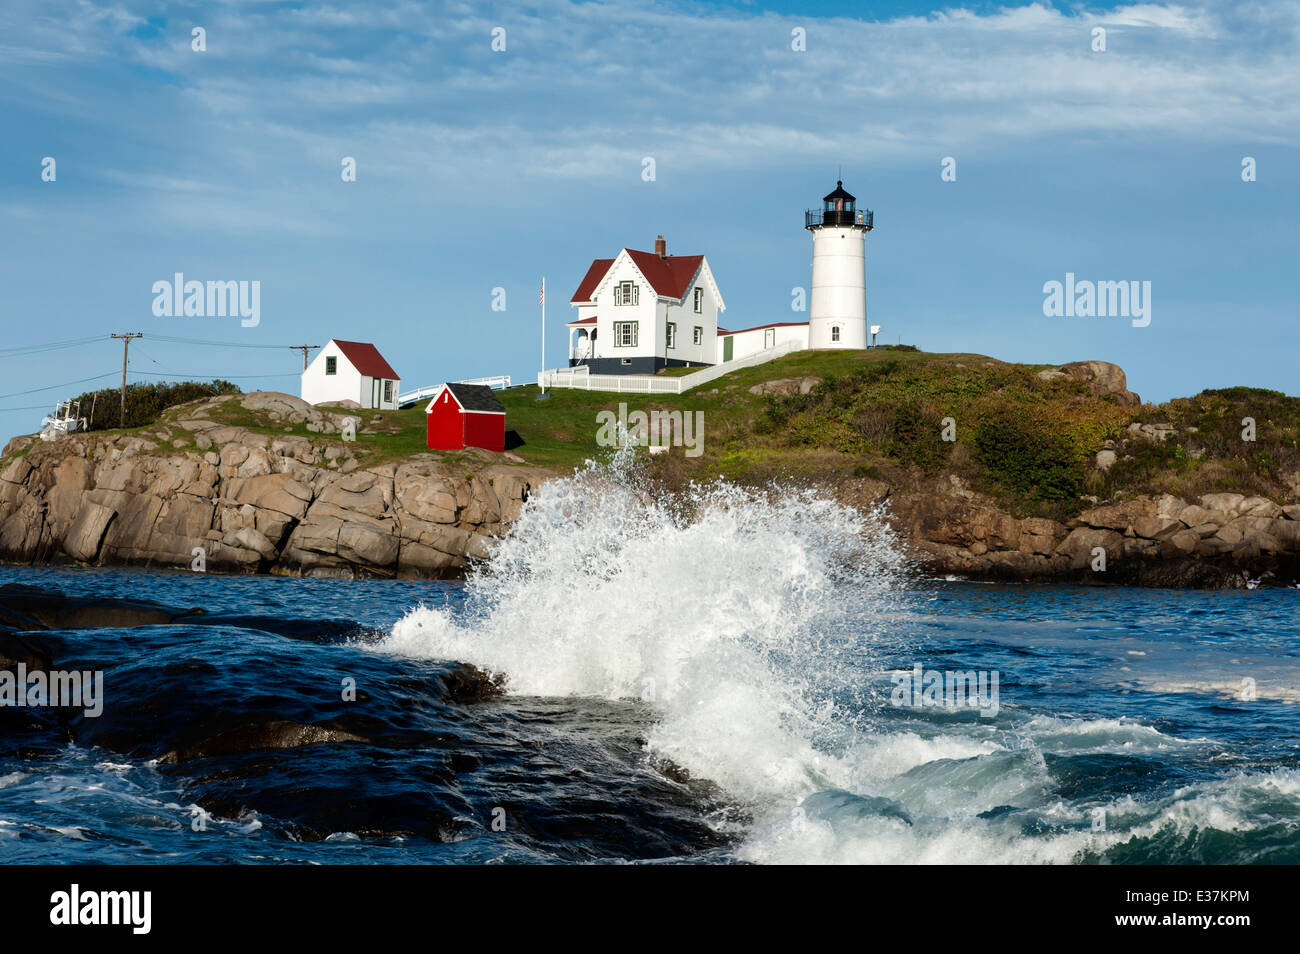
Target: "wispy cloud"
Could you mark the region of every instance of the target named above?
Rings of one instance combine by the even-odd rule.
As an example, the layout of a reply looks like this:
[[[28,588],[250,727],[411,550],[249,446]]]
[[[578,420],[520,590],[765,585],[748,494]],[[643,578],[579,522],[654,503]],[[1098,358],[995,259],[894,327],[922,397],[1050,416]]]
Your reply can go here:
[[[541,0],[534,11],[456,3],[433,6],[396,0],[354,5],[238,3],[176,13],[166,4],[129,0],[105,9],[83,3],[18,0],[0,18],[14,55],[0,67],[0,76],[22,80],[26,98],[43,83],[41,64],[62,64],[48,109],[111,125],[118,142],[136,144],[133,170],[117,155],[104,180],[174,192],[200,192],[228,184],[259,196],[256,218],[272,228],[284,220],[271,213],[286,176],[331,182],[343,155],[356,155],[364,180],[412,183],[412,198],[486,181],[596,180],[627,176],[648,155],[680,174],[722,166],[738,170],[850,156],[861,162],[933,160],[936,150],[995,155],[1047,140],[1142,136],[1176,140],[1294,143],[1300,134],[1300,60],[1295,55],[1300,2],[1262,6],[1137,4],[1103,12],[1065,12],[1035,3],[982,13],[961,9],[878,22],[680,8]],[[131,70],[146,71],[151,101],[105,102],[105,90],[141,81]],[[207,30],[207,52],[190,49],[190,29]],[[1108,30],[1106,52],[1092,51],[1093,28]],[[506,52],[491,51],[492,29],[506,29]],[[807,52],[790,48],[794,28],[806,30]],[[208,228],[240,218],[219,214]]]

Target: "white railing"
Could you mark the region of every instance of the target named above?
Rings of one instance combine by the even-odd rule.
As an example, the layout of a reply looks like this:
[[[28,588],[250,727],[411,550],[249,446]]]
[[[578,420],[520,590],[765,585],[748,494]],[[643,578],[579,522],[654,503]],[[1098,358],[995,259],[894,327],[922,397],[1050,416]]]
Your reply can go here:
[[[432,396],[442,386],[440,385],[427,386],[404,394],[399,394],[397,402],[399,407]]]
[[[710,367],[679,377],[664,377],[660,376],[592,374],[586,366],[543,371],[538,374],[539,387],[576,389],[625,393],[669,393],[680,394],[734,371],[768,362],[804,348],[801,342],[789,341],[746,357]]]
[[[484,385],[494,389],[503,389],[511,386],[511,377],[508,375],[495,376],[461,380],[453,383],[457,383],[475,385]]]
[[[733,371],[766,363],[805,348],[801,341],[787,341],[768,349],[763,350],[742,358],[709,367],[677,379],[682,383],[679,393],[683,392],[714,380]]]
[[[411,403],[433,396],[443,385],[439,384],[424,387],[399,395],[397,402],[399,407]],[[462,380],[453,383],[484,385],[494,389],[503,389],[511,386],[511,377],[507,375]]]

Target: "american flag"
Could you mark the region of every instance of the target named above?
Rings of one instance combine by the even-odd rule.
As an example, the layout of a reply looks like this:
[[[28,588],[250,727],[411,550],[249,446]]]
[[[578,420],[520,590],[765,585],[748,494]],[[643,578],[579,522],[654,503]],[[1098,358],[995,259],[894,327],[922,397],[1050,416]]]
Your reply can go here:
[[[539,294],[539,305],[544,306],[545,286],[543,281]]]

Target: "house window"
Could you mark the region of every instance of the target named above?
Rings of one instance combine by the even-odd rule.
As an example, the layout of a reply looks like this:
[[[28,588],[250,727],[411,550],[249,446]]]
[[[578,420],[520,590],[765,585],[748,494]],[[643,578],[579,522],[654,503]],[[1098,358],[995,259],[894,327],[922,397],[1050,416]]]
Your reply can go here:
[[[832,326],[831,333],[831,340],[834,342],[838,342],[840,339],[840,330],[839,326]]]
[[[633,306],[637,305],[639,300],[639,287],[634,281],[622,281],[615,288],[615,306],[621,306],[626,305]]]
[[[666,328],[667,328],[666,337],[666,347],[670,349],[675,349],[676,333],[676,322],[668,322]]]
[[[702,345],[703,341],[703,328],[695,325],[693,333],[693,344],[697,346]]]
[[[703,297],[703,292],[702,288],[696,287],[694,290],[694,313],[702,313]]]
[[[638,343],[638,322],[614,322],[614,329],[615,347],[636,347]]]
[[[337,356],[326,356],[325,375],[335,375],[337,371]]]
[[[626,366],[630,366],[632,362],[630,358],[621,358],[621,365]]]
[[[391,403],[393,399],[393,380],[384,380],[383,399],[385,403]]]

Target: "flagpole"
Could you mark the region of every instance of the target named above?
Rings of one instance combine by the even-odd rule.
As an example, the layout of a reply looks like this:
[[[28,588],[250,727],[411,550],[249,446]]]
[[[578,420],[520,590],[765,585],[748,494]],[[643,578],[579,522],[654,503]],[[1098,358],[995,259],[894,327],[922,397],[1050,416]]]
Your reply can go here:
[[[540,389],[540,393],[544,393],[545,387],[544,383],[545,379],[545,301],[545,278],[543,275],[541,289],[541,308],[542,330],[541,348],[542,368],[542,384]]]

